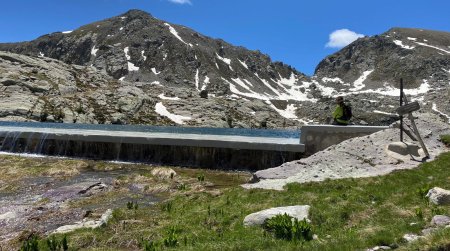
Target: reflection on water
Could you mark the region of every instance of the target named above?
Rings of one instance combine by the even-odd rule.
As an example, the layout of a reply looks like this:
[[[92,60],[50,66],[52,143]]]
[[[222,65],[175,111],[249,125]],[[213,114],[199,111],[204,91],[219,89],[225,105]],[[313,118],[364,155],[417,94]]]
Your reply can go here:
[[[62,129],[77,129],[96,130],[119,131],[148,132],[174,133],[187,134],[225,135],[247,136],[258,137],[294,138],[300,138],[300,131],[293,129],[289,130],[275,129],[257,129],[235,128],[219,128],[197,127],[155,126],[133,125],[89,124],[79,124],[57,123],[26,122],[6,122],[0,121],[0,126],[17,127],[53,128]]]

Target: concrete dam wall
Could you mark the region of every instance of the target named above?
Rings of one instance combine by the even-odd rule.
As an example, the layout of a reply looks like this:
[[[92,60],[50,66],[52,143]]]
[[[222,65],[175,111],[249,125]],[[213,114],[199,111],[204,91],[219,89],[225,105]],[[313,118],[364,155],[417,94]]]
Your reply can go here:
[[[150,163],[160,165],[172,165],[207,168],[238,170],[258,170],[276,166],[286,162],[301,158],[304,146],[298,142],[298,138],[276,138],[227,135],[210,135],[152,132],[140,132],[73,129],[24,127],[0,126],[0,151],[20,153],[30,153],[46,155],[74,157],[101,160],[112,160]]]

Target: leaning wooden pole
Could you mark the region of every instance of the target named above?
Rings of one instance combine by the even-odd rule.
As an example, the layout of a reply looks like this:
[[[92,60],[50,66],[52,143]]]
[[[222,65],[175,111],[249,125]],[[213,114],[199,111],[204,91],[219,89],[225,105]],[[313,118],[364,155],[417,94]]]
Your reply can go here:
[[[412,112],[408,112],[408,117],[411,123],[411,125],[415,134],[416,134],[417,139],[423,150],[425,154],[428,159],[430,158],[430,155],[427,148],[422,139],[418,129],[415,122]],[[405,107],[407,103],[408,105],[408,101],[406,96],[403,92],[402,95],[402,96],[405,102]]]
[[[400,78],[400,107],[403,106],[403,80],[404,79]],[[400,115],[400,142],[403,142],[403,115]]]

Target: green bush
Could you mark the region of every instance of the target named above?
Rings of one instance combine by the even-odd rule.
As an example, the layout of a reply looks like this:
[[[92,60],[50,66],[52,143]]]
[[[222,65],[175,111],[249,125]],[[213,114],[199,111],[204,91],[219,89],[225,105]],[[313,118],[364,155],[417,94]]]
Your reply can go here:
[[[203,182],[205,180],[205,176],[203,173],[199,175],[198,176],[197,178],[199,182]]]
[[[419,198],[426,199],[426,195],[427,195],[429,191],[429,190],[433,187],[429,184],[425,185],[424,187],[416,189],[416,193],[421,197]]]
[[[129,210],[133,210],[131,209],[137,210],[138,208],[138,204],[139,203],[130,201],[128,202],[127,203],[127,209]]]
[[[32,236],[23,242],[21,247],[20,250],[21,251],[39,251],[38,242],[38,238],[36,236],[32,235]]]
[[[291,241],[292,240],[309,241],[313,239],[313,233],[311,225],[305,220],[300,221],[286,214],[281,215],[281,214],[266,220],[264,224],[264,228],[265,230],[274,234],[276,238],[283,239]]]
[[[65,234],[61,240],[59,240],[54,236],[49,237],[46,241],[47,246],[50,251],[57,251],[62,250],[67,251],[68,249],[68,244],[66,235]]]
[[[166,247],[176,247],[178,244],[178,238],[177,233],[178,231],[175,226],[174,228],[173,226],[168,229],[167,234],[168,234],[166,238],[163,239],[163,242]]]
[[[154,251],[158,250],[158,243],[152,241],[144,240],[143,240],[141,245],[142,245],[143,250],[146,251]]]
[[[166,203],[161,205],[161,210],[163,211],[167,211],[165,212],[171,213],[173,209],[173,203],[174,202],[170,201]]]

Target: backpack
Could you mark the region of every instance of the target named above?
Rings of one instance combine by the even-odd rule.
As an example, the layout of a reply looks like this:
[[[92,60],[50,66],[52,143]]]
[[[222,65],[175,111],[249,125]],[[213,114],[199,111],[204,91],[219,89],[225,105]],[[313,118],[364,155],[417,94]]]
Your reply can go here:
[[[344,102],[343,109],[343,114],[342,118],[343,120],[347,120],[347,121],[351,119],[352,117],[352,109],[350,104],[345,104]]]

